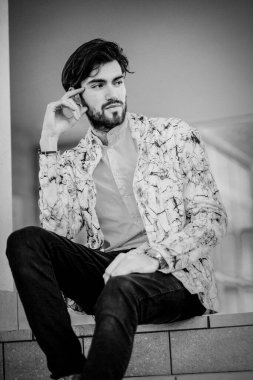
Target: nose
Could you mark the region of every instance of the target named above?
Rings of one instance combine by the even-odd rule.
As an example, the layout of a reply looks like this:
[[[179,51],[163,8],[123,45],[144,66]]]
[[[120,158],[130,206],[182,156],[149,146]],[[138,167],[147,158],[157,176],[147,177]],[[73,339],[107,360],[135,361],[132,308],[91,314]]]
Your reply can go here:
[[[106,91],[105,96],[106,100],[110,100],[111,99],[117,98],[117,91],[115,87],[111,84],[108,84],[107,88],[106,86]]]

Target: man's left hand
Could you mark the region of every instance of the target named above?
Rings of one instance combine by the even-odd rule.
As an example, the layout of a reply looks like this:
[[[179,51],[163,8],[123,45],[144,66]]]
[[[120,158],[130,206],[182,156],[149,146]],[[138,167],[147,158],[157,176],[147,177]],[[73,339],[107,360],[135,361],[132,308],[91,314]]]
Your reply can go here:
[[[150,273],[154,272],[158,269],[159,265],[158,260],[147,255],[143,253],[132,253],[131,251],[126,253],[120,253],[111,263],[106,269],[103,277],[106,284],[110,277],[114,276],[125,275],[132,273]]]

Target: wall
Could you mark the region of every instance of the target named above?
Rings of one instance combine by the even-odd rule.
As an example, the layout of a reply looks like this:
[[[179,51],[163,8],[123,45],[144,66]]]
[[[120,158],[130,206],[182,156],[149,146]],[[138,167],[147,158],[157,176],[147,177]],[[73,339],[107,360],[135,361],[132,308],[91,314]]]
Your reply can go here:
[[[8,24],[8,4],[7,0],[0,0],[0,44],[1,48],[0,65],[0,81],[1,85],[0,98],[0,136],[1,140],[0,153],[0,176],[1,180],[0,191],[0,329],[17,328],[16,301],[16,296],[13,291],[13,280],[9,268],[5,252],[6,244],[6,240],[12,229],[12,199],[11,195],[12,191],[11,164],[11,135],[10,131],[11,127],[10,116],[10,88],[9,65],[9,47]]]
[[[148,114],[165,116],[176,115],[190,121],[205,120],[252,112],[253,86],[252,64],[253,60],[252,42],[253,26],[251,19],[253,7],[252,1],[206,0],[164,0],[128,1],[76,0],[72,1],[58,0],[11,0],[10,6],[11,91],[12,99],[12,121],[14,130],[18,129],[27,130],[34,135],[34,142],[38,141],[45,105],[62,94],[60,79],[61,70],[67,58],[81,43],[98,36],[118,41],[125,49],[135,74],[127,79],[129,107],[130,110]]]
[[[218,286],[221,311],[228,313],[236,313],[253,311],[253,210],[252,171],[250,167],[244,164],[213,146],[207,144],[207,150],[212,171],[216,180],[219,189],[228,215],[228,229],[227,234],[221,243],[212,253]]]

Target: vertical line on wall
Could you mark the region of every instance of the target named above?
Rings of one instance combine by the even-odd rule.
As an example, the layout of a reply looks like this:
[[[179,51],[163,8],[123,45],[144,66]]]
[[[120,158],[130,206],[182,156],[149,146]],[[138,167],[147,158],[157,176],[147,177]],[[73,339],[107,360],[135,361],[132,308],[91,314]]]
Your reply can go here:
[[[3,380],[7,379],[6,378],[5,373],[5,356],[4,351],[5,353],[5,346],[4,348],[5,344],[3,342],[2,344],[2,354],[3,368]]]
[[[173,374],[172,369],[172,353],[171,344],[171,340],[170,331],[168,331],[169,345],[170,362],[170,368],[171,374]]]

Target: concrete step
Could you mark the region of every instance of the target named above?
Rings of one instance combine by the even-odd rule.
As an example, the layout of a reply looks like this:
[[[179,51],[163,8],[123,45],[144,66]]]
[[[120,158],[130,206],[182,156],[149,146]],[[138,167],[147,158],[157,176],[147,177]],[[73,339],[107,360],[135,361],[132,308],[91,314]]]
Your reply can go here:
[[[131,379],[165,380],[169,379],[178,380],[229,380],[253,380],[253,313],[245,313],[247,314],[215,315],[198,317],[185,321],[170,324],[158,325],[142,325],[138,327],[135,337],[133,352],[125,377]],[[20,330],[0,333],[0,379],[9,380],[49,380],[49,373],[46,366],[45,356],[41,351],[30,330]],[[86,324],[72,327],[81,342],[84,354],[88,354],[94,331],[94,324]]]
[[[178,375],[176,376],[172,375],[168,376],[156,376],[136,377],[128,377],[123,379],[140,380],[252,380],[253,378],[253,371],[247,371],[245,372],[233,372],[219,373],[197,374]]]

